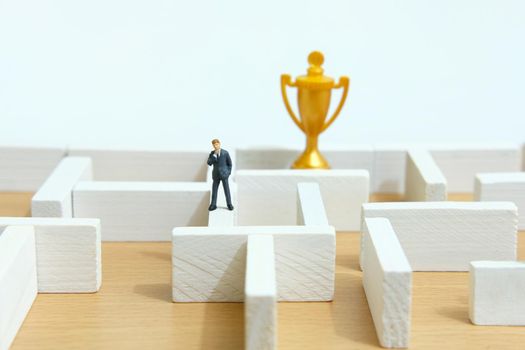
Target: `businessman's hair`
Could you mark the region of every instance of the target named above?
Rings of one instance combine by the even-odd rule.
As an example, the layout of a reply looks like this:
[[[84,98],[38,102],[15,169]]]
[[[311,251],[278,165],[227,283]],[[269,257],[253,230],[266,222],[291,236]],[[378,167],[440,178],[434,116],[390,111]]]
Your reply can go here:
[[[220,140],[218,139],[214,139],[211,141],[212,145],[216,143],[220,143]]]

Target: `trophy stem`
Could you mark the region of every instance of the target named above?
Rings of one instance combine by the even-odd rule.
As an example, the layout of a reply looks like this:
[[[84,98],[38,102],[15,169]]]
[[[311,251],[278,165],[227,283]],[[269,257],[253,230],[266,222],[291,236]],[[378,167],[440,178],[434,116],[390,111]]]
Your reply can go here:
[[[292,166],[293,169],[330,169],[329,164],[319,151],[318,148],[318,135],[313,136],[311,135],[307,135],[306,142],[306,149],[301,155],[294,163]]]

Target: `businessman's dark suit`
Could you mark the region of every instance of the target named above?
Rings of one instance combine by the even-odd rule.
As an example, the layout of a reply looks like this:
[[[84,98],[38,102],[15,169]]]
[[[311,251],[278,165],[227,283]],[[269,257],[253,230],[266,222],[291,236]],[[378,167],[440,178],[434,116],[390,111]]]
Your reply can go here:
[[[220,151],[220,156],[214,155],[214,151],[211,152],[208,158],[207,165],[212,166],[213,164],[212,179],[213,177],[212,196],[211,205],[216,206],[217,197],[217,193],[220,181],[222,181],[227,203],[227,205],[232,206],[230,191],[228,181],[228,177],[230,176],[232,168],[232,162],[229,154],[226,150],[222,149]]]

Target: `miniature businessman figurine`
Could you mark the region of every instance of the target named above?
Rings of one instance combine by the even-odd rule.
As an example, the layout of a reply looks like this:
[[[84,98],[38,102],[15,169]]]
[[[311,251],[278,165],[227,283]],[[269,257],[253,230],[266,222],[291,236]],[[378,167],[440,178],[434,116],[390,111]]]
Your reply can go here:
[[[232,162],[229,153],[225,150],[221,148],[221,142],[217,139],[213,139],[212,144],[214,149],[209,155],[207,163],[211,167],[213,164],[212,179],[213,177],[212,196],[211,203],[208,209],[212,211],[216,209],[217,195],[219,184],[222,181],[228,209],[233,210],[234,208],[231,202],[231,196],[228,181],[228,177],[230,176],[232,168]]]

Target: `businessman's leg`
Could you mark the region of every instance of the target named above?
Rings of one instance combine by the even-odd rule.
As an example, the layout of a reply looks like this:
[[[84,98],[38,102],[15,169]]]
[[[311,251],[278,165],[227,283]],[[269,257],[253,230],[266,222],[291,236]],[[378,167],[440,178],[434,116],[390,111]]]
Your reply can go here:
[[[228,178],[226,178],[222,180],[224,190],[226,198],[227,205],[230,210],[231,208],[229,207],[233,207],[231,201],[231,196],[229,187]]]
[[[213,179],[212,190],[212,200],[211,198],[210,210],[212,207],[216,207],[217,198],[217,194],[220,180],[218,179]]]

